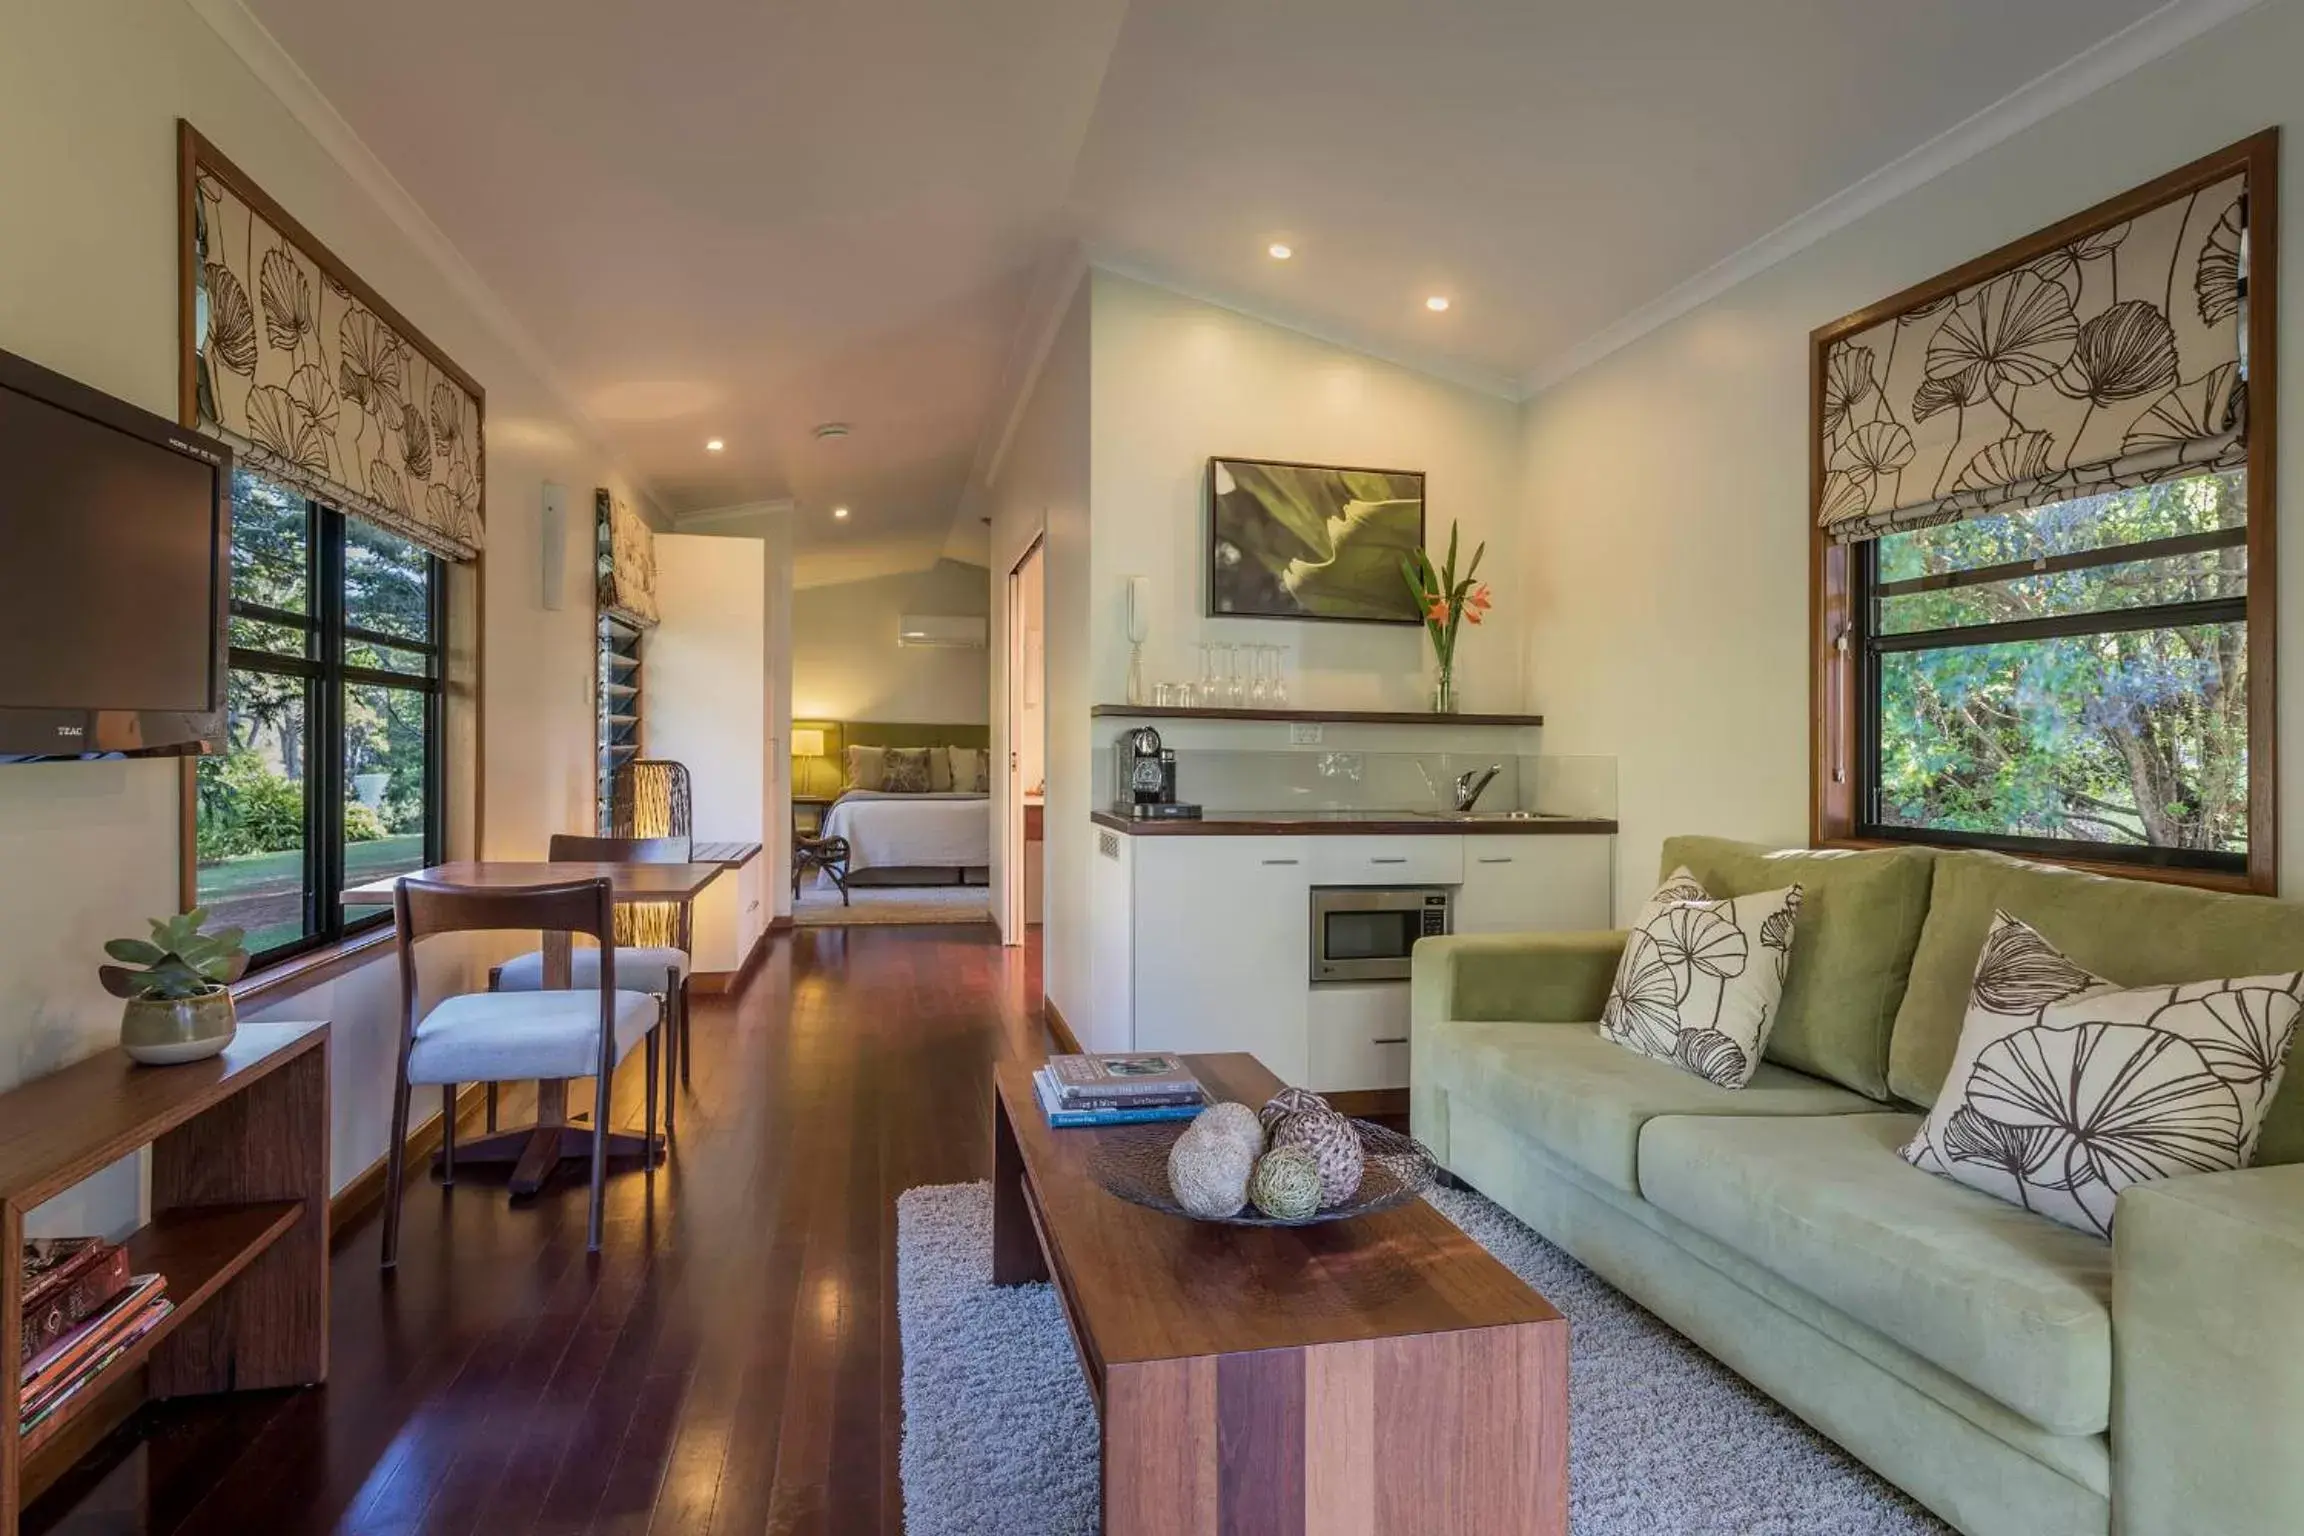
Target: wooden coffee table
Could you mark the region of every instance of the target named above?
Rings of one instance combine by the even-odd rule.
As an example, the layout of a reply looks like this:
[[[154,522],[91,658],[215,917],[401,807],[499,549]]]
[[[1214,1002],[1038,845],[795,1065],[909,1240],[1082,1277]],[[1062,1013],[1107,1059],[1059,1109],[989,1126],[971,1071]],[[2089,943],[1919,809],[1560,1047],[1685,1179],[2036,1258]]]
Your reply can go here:
[[[1003,1062],[996,1071],[994,1283],[1053,1281],[1102,1420],[1103,1528],[1108,1536],[1263,1536],[1563,1536],[1567,1528],[1567,1322],[1473,1240],[1421,1201],[1367,1218],[1304,1228],[1249,1228],[1193,1222],[1130,1204],[1104,1191],[1088,1170],[1101,1131],[1048,1129],[1031,1090],[1032,1063]],[[1260,1105],[1283,1086],[1251,1056],[1237,1053],[1186,1058],[1215,1096]]]

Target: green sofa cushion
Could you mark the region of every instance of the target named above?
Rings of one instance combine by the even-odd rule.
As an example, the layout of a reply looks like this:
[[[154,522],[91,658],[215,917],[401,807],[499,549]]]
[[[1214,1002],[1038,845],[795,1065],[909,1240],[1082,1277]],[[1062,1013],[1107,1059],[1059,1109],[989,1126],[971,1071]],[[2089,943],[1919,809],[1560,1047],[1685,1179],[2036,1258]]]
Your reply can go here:
[[[1449,1095],[1462,1097],[1585,1172],[1629,1193],[1638,1194],[1637,1157],[1641,1127],[1656,1115],[1841,1115],[1873,1109],[1873,1103],[1835,1086],[1766,1062],[1745,1089],[1726,1090],[1672,1066],[1643,1057],[1603,1039],[1591,1024],[1446,1021],[1418,1027],[1434,1034],[1422,1044],[1436,1085]]]
[[[1685,836],[1666,840],[1660,875],[1685,865],[1715,897],[1732,897],[1798,883],[1803,887],[1803,905],[1778,1017],[1766,1049],[1768,1059],[1883,1101],[1889,1095],[1889,1040],[1928,907],[1932,849],[1908,848],[1876,850],[1778,850],[1716,838]]]
[[[2073,871],[1964,850],[1938,855],[1926,921],[1891,1041],[1889,1085],[1899,1098],[1932,1106],[1950,1071],[1982,942],[1996,908],[2030,924],[2074,962],[2125,987],[2198,981],[2304,970],[2304,904]],[[2259,1164],[2304,1162],[2304,1072],[2290,1070],[2268,1113],[2256,1160]]]
[[[1907,1165],[1895,1153],[1920,1122],[1911,1114],[1870,1114],[1796,1118],[1662,1117],[1647,1123],[1638,1153],[1642,1193],[1652,1204],[1764,1269],[1894,1340],[2049,1431],[2077,1435],[2103,1432],[2110,1415],[2112,1250],[2108,1244]]]

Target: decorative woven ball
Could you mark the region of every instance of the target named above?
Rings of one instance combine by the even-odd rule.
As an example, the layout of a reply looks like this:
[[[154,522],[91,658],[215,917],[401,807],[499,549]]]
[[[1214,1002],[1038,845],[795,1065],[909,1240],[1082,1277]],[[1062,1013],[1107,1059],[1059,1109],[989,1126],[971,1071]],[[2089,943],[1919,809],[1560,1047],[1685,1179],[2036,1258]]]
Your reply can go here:
[[[1255,1111],[1245,1104],[1237,1102],[1222,1102],[1209,1107],[1193,1120],[1191,1128],[1231,1139],[1246,1147],[1252,1157],[1261,1155],[1266,1149],[1265,1129]]]
[[[1179,1205],[1192,1216],[1209,1220],[1230,1218],[1245,1206],[1256,1155],[1237,1139],[1203,1127],[1197,1120],[1173,1145],[1168,1160],[1169,1185]]]
[[[1323,1206],[1337,1206],[1351,1199],[1360,1187],[1365,1169],[1365,1155],[1357,1127],[1347,1118],[1331,1111],[1323,1114],[1299,1113],[1285,1117],[1272,1135],[1273,1146],[1303,1149],[1314,1157],[1320,1173]]]
[[[1312,1154],[1300,1148],[1288,1147],[1270,1151],[1256,1163],[1249,1184],[1249,1197],[1262,1213],[1277,1220],[1300,1220],[1314,1215],[1321,1203],[1321,1182],[1319,1164]]]
[[[1279,1121],[1292,1114],[1309,1113],[1334,1113],[1325,1098],[1307,1089],[1299,1088],[1287,1088],[1267,1101],[1258,1115],[1266,1133],[1271,1132]]]

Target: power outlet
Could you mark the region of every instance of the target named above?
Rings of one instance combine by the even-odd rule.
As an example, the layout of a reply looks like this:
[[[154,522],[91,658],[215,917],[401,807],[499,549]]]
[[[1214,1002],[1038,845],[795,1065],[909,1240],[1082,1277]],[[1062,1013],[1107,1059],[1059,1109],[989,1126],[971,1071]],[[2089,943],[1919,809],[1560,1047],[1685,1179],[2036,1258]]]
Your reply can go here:
[[[1323,724],[1316,722],[1291,722],[1290,727],[1290,743],[1299,746],[1318,745],[1323,742]]]

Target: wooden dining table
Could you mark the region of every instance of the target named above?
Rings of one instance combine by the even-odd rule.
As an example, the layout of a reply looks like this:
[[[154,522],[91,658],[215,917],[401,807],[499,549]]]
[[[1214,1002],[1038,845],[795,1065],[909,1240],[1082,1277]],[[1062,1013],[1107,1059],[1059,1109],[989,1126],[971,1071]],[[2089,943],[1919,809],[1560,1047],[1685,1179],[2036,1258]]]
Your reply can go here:
[[[480,860],[450,862],[380,878],[344,890],[341,899],[345,907],[392,905],[399,880],[414,879],[489,891],[608,878],[614,903],[670,903],[686,909],[725,868],[716,862],[674,863]],[[515,1164],[508,1186],[515,1198],[530,1198],[543,1188],[564,1158],[590,1158],[592,1130],[569,1122],[567,1079],[538,1081],[536,1123],[457,1145],[457,1162]],[[543,984],[546,989],[568,989],[572,983],[572,936],[564,931],[542,933]],[[653,1151],[643,1136],[613,1132],[607,1150],[612,1159],[638,1158]]]

